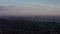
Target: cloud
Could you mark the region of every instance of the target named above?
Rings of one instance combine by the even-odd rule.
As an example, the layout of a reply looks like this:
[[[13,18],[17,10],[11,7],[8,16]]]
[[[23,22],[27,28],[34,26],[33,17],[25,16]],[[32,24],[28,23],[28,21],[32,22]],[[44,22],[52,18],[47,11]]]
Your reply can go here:
[[[60,11],[60,5],[55,5],[42,3],[35,3],[25,2],[27,3],[22,3],[14,5],[9,5],[5,6],[4,11],[0,12],[0,14],[5,15],[60,15],[60,12],[57,11]],[[7,11],[5,11],[5,8],[10,9]]]

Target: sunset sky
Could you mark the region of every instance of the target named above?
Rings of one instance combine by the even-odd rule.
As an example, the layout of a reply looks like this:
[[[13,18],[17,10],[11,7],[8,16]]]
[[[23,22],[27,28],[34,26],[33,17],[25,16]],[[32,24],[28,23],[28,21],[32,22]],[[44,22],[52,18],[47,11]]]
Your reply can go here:
[[[0,15],[60,15],[60,0],[0,0]]]

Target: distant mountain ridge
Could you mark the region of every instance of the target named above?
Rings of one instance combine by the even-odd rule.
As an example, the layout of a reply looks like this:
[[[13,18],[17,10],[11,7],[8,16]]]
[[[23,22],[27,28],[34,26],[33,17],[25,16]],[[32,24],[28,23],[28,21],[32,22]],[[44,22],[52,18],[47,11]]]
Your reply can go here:
[[[50,22],[60,22],[60,16],[0,16],[0,18],[11,19],[21,19],[34,21],[39,21]]]

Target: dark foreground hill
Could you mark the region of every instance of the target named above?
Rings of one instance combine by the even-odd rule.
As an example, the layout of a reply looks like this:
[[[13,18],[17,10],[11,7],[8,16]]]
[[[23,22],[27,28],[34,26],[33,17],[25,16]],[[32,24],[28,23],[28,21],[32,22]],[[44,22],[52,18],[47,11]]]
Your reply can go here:
[[[0,34],[60,34],[60,23],[53,21],[38,21],[30,20],[26,20],[29,18],[25,18],[21,17],[15,18],[14,17],[9,19],[7,18],[0,18]],[[31,18],[30,17],[30,19],[31,19]]]

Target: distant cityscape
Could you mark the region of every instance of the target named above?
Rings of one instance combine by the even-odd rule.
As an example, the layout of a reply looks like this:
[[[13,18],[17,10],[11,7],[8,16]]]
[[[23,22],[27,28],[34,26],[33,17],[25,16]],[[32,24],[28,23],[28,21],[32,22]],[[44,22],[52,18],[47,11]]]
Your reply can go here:
[[[9,34],[60,34],[60,16],[1,16],[0,19],[0,30],[1,34],[3,33],[6,34],[4,33]]]

